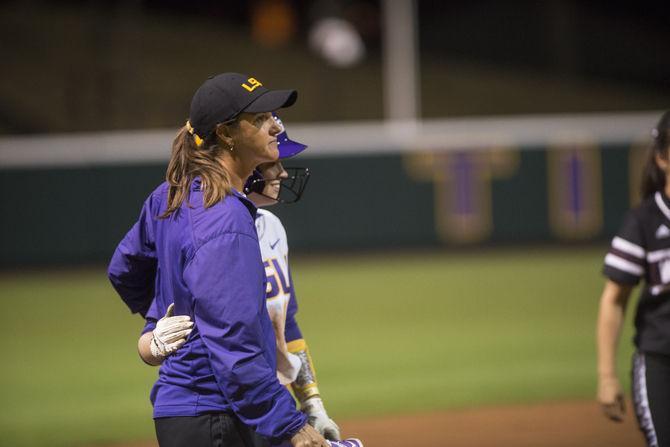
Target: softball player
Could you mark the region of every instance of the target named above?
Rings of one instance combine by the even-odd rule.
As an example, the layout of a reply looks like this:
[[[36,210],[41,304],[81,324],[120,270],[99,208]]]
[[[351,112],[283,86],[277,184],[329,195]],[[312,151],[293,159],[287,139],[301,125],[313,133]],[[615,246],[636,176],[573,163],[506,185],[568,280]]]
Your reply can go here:
[[[340,440],[339,427],[328,416],[318,390],[315,372],[307,346],[295,318],[298,307],[288,262],[288,244],[285,230],[279,218],[267,210],[259,209],[255,222],[267,279],[266,304],[275,333],[277,354],[277,375],[281,384],[290,385],[301,406],[301,410],[309,417],[309,421],[327,440]],[[270,206],[279,202],[296,202],[301,197],[309,177],[308,170],[301,168],[287,168],[292,172],[290,176],[279,161],[261,164],[246,182],[245,191],[257,207]],[[188,316],[172,316],[172,306],[165,312],[165,317],[158,320],[163,313],[154,301],[146,317],[147,321],[139,342],[139,353],[147,364],[156,365],[182,345],[190,333],[192,325]],[[290,140],[279,117],[273,115],[282,131],[277,137],[281,160],[291,157],[303,151],[308,146]]]
[[[239,192],[256,166],[277,160],[279,155],[276,138],[281,130],[270,112],[293,104],[298,96],[294,90],[269,90],[257,79],[237,73],[225,73],[208,79],[196,92],[191,103],[190,119],[175,138],[165,183],[157,188],[146,201],[139,219],[118,246],[110,263],[108,273],[114,287],[132,311],[145,314],[153,299],[164,309],[174,302],[174,313],[189,316],[194,323],[187,341],[161,364],[158,379],[151,392],[158,443],[162,446],[250,446],[256,444],[257,433],[274,442],[289,440],[293,446],[327,447],[327,442],[307,421],[307,416],[296,409],[292,396],[276,377],[276,348],[274,330],[265,306],[266,277],[262,262],[254,220],[257,207]]]
[[[620,422],[625,414],[623,395],[616,371],[616,350],[627,304],[633,287],[643,278],[644,284],[636,311],[635,322],[636,334],[634,340],[636,348],[632,363],[632,375],[633,401],[639,426],[649,446],[670,447],[670,159],[670,112],[666,112],[652,132],[654,139],[644,171],[642,190],[643,202],[628,213],[605,258],[604,273],[608,278],[601,297],[597,328],[598,366],[598,399],[607,417]]]

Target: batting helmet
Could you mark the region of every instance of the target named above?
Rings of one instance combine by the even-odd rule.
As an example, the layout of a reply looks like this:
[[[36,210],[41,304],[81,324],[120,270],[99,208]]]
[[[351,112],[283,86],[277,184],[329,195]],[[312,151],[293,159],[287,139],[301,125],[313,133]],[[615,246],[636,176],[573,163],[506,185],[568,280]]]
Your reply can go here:
[[[288,177],[280,180],[280,195],[277,201],[281,203],[295,203],[301,198],[310,176],[308,168],[284,168],[288,174]],[[308,146],[290,139],[281,119],[274,112],[273,117],[281,129],[277,137],[280,160],[292,157],[305,150]],[[257,168],[247,180],[244,187],[245,195],[253,192],[263,195],[266,180]]]

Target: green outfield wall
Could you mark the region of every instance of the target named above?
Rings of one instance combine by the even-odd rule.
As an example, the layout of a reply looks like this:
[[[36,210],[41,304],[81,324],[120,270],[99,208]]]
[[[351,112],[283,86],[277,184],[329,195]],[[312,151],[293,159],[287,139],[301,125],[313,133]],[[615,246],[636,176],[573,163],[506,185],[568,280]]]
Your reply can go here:
[[[639,168],[644,150],[626,145],[601,147],[535,147],[471,151],[419,152],[340,157],[298,158],[288,165],[309,167],[312,175],[304,200],[294,205],[277,205],[273,210],[284,220],[293,252],[444,246],[475,246],[485,244],[569,243],[575,244],[606,240],[615,232],[624,212],[633,202]],[[0,169],[0,183],[3,193],[0,197],[0,265],[4,267],[60,263],[106,262],[116,244],[135,220],[146,196],[163,178],[165,165],[161,163],[135,165]]]

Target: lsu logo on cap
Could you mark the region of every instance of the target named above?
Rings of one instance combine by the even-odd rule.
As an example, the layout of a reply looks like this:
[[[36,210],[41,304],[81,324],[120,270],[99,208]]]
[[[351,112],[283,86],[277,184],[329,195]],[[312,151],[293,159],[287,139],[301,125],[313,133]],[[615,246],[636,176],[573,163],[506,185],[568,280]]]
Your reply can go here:
[[[263,84],[259,81],[252,77],[240,85],[247,90],[247,91],[252,92],[258,87],[262,86]],[[248,84],[246,83],[247,82],[251,85],[246,85]]]

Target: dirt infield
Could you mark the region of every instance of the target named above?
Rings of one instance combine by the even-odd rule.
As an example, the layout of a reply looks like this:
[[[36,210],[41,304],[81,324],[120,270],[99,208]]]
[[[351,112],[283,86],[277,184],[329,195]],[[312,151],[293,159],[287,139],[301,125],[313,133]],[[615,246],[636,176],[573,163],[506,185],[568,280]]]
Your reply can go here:
[[[596,404],[591,402],[568,402],[512,407],[495,407],[368,419],[340,421],[344,435],[361,438],[366,447],[402,447],[415,446],[438,447],[548,447],[643,447],[644,443],[629,407],[626,421],[620,424],[612,423],[603,418]],[[153,441],[113,447],[156,447]]]
[[[407,416],[402,416],[356,421],[347,421],[341,424],[345,433],[358,435],[365,443],[366,447],[398,447],[415,446],[448,447],[572,447],[587,446],[628,447],[645,446],[630,410],[624,423],[618,424],[607,421],[601,414],[597,405],[590,402],[571,402],[528,406],[483,408]]]

